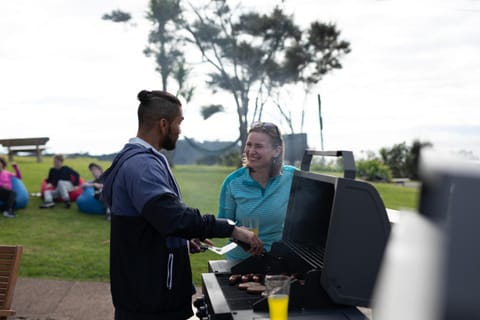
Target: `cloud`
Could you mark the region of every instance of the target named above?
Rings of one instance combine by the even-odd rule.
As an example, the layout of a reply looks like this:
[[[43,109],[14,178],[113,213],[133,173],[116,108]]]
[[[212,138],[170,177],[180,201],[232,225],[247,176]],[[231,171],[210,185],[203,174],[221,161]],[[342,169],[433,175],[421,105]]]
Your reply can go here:
[[[304,107],[307,113],[304,126],[311,146],[320,148],[320,133],[318,119],[317,93],[321,94],[326,148],[361,150],[374,150],[419,137],[443,148],[472,150],[480,156],[480,113],[479,102],[480,62],[477,56],[480,51],[480,1],[456,0],[395,1],[353,0],[285,0],[286,9],[295,14],[295,20],[305,25],[314,20],[335,22],[341,31],[341,37],[351,42],[353,51],[342,60],[344,68],[328,74],[306,100],[302,91],[292,95],[290,103],[299,120],[299,110]],[[108,153],[117,151],[136,130],[136,94],[142,89],[160,88],[160,77],[155,71],[154,60],[143,55],[150,27],[144,17],[148,1],[126,0],[88,0],[68,3],[58,0],[28,1],[0,1],[0,86],[2,90],[2,119],[9,119],[0,130],[1,137],[51,136],[48,146],[52,152],[75,152]],[[205,72],[203,67],[194,69],[199,88],[195,97],[185,108],[186,118],[182,128],[184,135],[198,140],[235,139],[238,135],[237,117],[231,96],[223,94],[214,95],[202,85]],[[100,16],[114,9],[121,9],[132,13],[137,27],[102,20]],[[198,112],[200,106],[211,103],[224,104],[228,112],[203,122]],[[265,10],[274,2],[243,0],[244,5]],[[280,123],[282,131],[288,132],[288,127],[272,112],[267,112],[267,120]]]

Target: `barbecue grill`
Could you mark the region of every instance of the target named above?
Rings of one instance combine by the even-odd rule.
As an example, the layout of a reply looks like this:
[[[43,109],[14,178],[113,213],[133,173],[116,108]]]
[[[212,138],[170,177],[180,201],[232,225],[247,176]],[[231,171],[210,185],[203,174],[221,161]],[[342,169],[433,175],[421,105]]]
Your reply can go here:
[[[438,320],[453,320],[480,319],[480,306],[479,302],[480,280],[478,274],[480,263],[480,214],[479,192],[480,188],[480,163],[450,155],[446,155],[432,149],[421,149],[419,167],[421,189],[418,210],[401,212],[402,217],[390,238],[375,291],[375,318],[381,319]]]
[[[377,191],[372,185],[355,179],[355,171],[353,155],[350,151],[323,151],[306,150],[301,169],[294,173],[282,239],[272,245],[271,251],[262,256],[250,257],[241,261],[230,261],[224,260],[208,261],[208,273],[202,274],[202,284],[203,296],[193,304],[200,310],[197,315],[206,319],[257,319],[268,318],[267,298],[240,290],[236,285],[231,285],[230,276],[234,274],[258,274],[262,277],[267,274],[287,274],[292,276],[289,303],[289,319],[366,319],[356,306],[370,307],[371,296],[390,230],[390,225],[384,205]],[[309,172],[310,163],[313,155],[344,157],[344,177],[336,177]]]

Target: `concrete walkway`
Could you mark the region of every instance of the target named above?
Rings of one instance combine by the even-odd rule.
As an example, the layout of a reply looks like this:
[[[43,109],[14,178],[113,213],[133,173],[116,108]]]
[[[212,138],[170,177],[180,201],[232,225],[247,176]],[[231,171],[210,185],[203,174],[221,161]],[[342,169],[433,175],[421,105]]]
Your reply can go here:
[[[8,318],[11,320],[114,320],[114,310],[111,299],[110,290],[110,284],[105,282],[86,282],[74,281],[46,280],[26,278],[19,278],[15,290],[13,304],[13,308],[16,312],[16,316]],[[371,310],[364,308],[358,308],[370,319],[372,319]],[[201,288],[197,288],[197,293],[192,300],[193,302],[201,293]],[[195,316],[188,320],[199,320]],[[194,312],[196,312],[196,308],[192,307]]]
[[[50,280],[45,280],[26,278],[19,278],[15,290],[13,304],[13,308],[16,312],[15,316],[8,319],[17,320],[114,320],[114,310],[111,299],[110,290],[110,284],[102,282],[89,282]],[[197,309],[193,309],[195,313]],[[194,317],[190,319],[198,319]]]

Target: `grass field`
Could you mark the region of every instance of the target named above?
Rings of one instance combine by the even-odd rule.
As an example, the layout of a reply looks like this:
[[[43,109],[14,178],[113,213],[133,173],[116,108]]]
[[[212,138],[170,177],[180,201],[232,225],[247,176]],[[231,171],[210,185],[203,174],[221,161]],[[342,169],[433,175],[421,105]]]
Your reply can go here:
[[[37,208],[41,201],[39,197],[30,197],[27,208],[18,210],[16,219],[0,218],[0,244],[20,244],[25,247],[21,265],[20,276],[37,278],[75,280],[108,281],[109,275],[108,257],[110,224],[103,216],[80,213],[75,204],[69,209],[65,209],[61,206],[46,210]],[[217,199],[220,186],[226,175],[234,169],[233,167],[207,166],[176,166],[173,170],[182,191],[183,201],[190,206],[199,208],[202,213],[215,213],[217,209]],[[15,157],[22,173],[24,182],[30,194],[39,192],[41,183],[53,163],[51,158],[45,157],[43,163],[37,163],[33,157]],[[386,207],[396,209],[416,207],[418,193],[417,189],[385,184],[374,184],[381,195]],[[207,271],[207,264],[209,260],[222,259],[222,257],[210,252],[191,255],[192,268],[195,284],[200,285],[200,274]],[[106,169],[111,163],[89,158],[70,159],[66,158],[65,164],[77,170],[86,181],[91,178],[87,165],[94,160]],[[217,245],[224,245],[225,239],[213,239]]]

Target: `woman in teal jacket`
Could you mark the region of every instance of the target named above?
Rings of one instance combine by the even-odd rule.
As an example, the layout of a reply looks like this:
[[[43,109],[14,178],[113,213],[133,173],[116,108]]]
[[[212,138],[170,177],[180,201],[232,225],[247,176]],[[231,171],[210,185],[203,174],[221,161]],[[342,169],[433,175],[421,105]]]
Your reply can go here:
[[[254,218],[259,220],[259,238],[263,241],[265,250],[270,251],[272,243],[281,240],[292,180],[296,168],[292,166],[283,164],[284,149],[282,136],[276,124],[265,122],[254,123],[249,131],[244,152],[244,166],[229,174],[223,182],[220,193],[218,217],[231,219],[241,226],[243,221],[247,218]],[[250,256],[247,252],[240,248],[236,248],[226,254],[227,259],[244,259]]]

